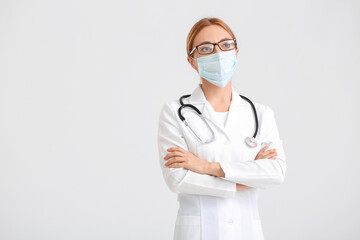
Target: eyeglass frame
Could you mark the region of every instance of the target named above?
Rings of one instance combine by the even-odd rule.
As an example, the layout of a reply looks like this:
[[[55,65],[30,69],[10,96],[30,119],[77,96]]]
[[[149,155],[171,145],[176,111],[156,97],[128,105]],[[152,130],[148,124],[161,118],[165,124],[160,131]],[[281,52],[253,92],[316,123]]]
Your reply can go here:
[[[214,52],[215,48],[215,45],[217,45],[218,46],[220,50],[225,51],[223,50],[222,50],[219,44],[222,42],[226,41],[233,40],[235,44],[235,48],[233,49],[237,49],[237,43],[236,38],[232,39],[226,39],[219,41],[221,42],[213,43],[203,43],[194,47],[190,52],[189,55],[189,57],[195,59],[191,56],[195,50],[196,49],[199,54],[202,55],[208,55]],[[213,46],[213,51],[211,53],[207,54],[201,54],[198,49],[199,46],[204,45],[206,44],[212,44],[214,47]],[[229,50],[224,50],[227,51],[231,51]],[[233,50],[232,48],[231,50]]]

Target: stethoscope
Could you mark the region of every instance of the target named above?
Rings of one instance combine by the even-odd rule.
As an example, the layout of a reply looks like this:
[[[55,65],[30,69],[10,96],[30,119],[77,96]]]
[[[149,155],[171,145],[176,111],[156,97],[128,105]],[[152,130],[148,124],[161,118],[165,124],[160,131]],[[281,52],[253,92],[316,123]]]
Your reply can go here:
[[[190,94],[186,95],[181,96],[179,100],[181,105],[178,110],[178,115],[179,117],[182,121],[190,130],[193,134],[197,140],[203,143],[209,143],[215,140],[215,135],[212,129],[203,116],[199,109],[194,106],[195,105],[189,104],[184,104],[183,101],[184,98],[190,97]],[[195,132],[191,127],[184,117],[181,112],[185,107],[189,107],[196,111],[207,127],[211,132],[212,136],[209,140],[203,140],[200,138],[198,136]],[[241,98],[242,98],[248,102],[249,102],[252,108],[255,120],[255,129],[254,133],[252,137],[249,137],[249,136],[245,138],[245,143],[250,147],[256,147],[258,144],[255,138],[256,138],[257,133],[258,129],[258,118],[256,110],[254,104],[246,97],[239,94]]]

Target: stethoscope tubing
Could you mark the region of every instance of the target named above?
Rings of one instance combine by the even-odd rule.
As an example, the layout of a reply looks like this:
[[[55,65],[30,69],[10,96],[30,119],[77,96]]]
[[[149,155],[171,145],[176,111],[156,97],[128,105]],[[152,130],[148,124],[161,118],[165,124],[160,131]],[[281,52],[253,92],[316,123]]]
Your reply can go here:
[[[179,101],[181,105],[178,110],[178,114],[179,118],[183,121],[186,126],[188,126],[191,131],[194,135],[200,142],[207,143],[212,141],[216,138],[212,129],[206,121],[203,116],[199,109],[194,106],[195,105],[189,104],[184,104],[183,99],[191,96],[191,94],[187,94],[180,97]],[[181,112],[185,107],[189,107],[191,108],[198,113],[201,118],[212,132],[213,138],[208,141],[204,141],[200,139],[189,125],[185,118],[182,114]],[[250,138],[249,136],[246,140],[249,146],[255,147],[257,144],[255,139],[257,135],[258,129],[258,118],[255,106],[251,100],[244,96],[239,94],[239,96],[248,102],[251,106],[255,120],[255,130],[253,136]]]
[[[255,120],[255,126],[256,124],[255,130],[253,136],[253,138],[257,138],[256,137],[258,130],[258,117],[255,106],[251,100],[244,96],[239,94],[240,96],[241,97],[251,104]]]

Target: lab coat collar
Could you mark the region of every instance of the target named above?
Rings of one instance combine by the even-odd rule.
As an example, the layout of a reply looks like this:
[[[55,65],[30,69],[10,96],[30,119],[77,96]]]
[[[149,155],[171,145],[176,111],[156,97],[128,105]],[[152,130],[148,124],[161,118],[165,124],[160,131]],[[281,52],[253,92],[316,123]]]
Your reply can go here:
[[[197,104],[206,103],[207,101],[205,96],[201,87],[201,86],[200,82],[193,92],[190,97],[190,103],[193,104]],[[232,104],[236,106],[241,106],[246,104],[244,98],[243,100],[235,90],[233,86],[232,87],[232,97],[231,104]]]

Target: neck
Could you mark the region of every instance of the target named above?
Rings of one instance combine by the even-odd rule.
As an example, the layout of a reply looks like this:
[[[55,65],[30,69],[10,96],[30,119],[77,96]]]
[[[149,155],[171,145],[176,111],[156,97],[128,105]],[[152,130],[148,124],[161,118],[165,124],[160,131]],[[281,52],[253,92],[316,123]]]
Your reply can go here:
[[[205,80],[202,80],[202,84],[200,85],[204,93],[206,99],[214,108],[215,109],[228,109],[230,105],[232,97],[232,80],[230,80],[228,84],[223,88],[216,86]]]

